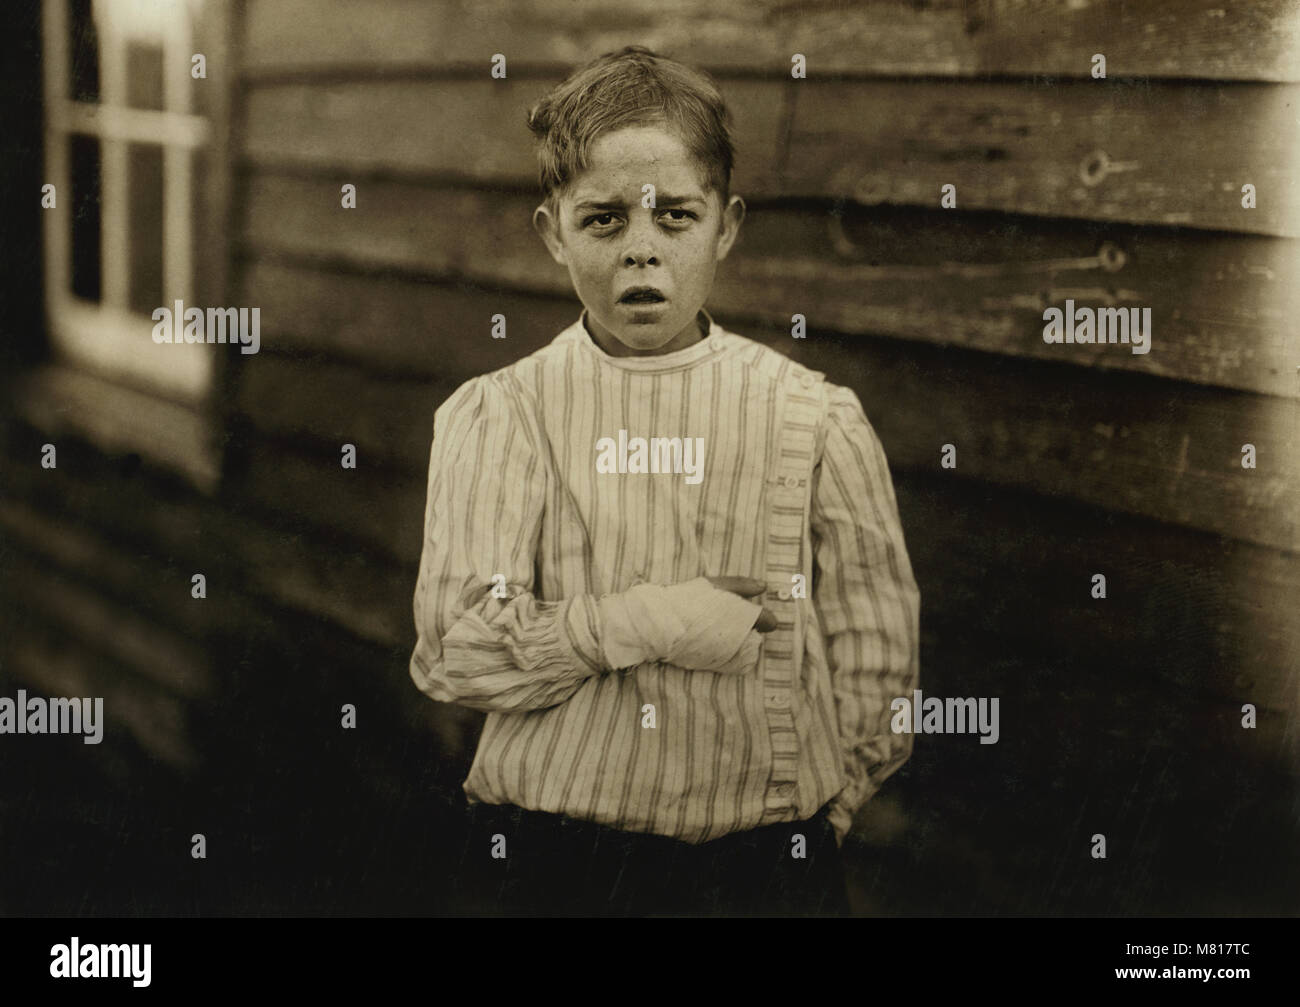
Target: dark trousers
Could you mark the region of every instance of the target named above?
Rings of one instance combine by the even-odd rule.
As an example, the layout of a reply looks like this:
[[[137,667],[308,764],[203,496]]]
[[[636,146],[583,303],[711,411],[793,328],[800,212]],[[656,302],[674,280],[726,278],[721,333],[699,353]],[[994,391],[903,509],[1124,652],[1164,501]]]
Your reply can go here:
[[[849,910],[842,861],[825,808],[806,821],[765,826],[694,845],[659,836],[629,832],[563,816],[526,810],[512,805],[471,804],[465,848],[459,872],[458,908],[468,914],[526,916],[848,916]],[[795,836],[803,835],[802,851],[796,845]]]

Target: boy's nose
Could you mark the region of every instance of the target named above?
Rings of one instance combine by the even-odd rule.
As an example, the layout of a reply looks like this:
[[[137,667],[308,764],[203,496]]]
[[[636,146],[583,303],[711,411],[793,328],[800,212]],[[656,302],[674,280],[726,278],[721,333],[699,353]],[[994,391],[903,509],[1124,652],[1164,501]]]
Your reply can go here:
[[[625,253],[624,260],[624,265],[629,266],[635,266],[658,265],[659,261],[656,255],[651,251],[647,249],[630,249]]]
[[[628,267],[633,266],[660,265],[660,259],[657,253],[657,238],[654,221],[635,216],[628,220],[628,227],[623,236],[624,240],[623,264]]]

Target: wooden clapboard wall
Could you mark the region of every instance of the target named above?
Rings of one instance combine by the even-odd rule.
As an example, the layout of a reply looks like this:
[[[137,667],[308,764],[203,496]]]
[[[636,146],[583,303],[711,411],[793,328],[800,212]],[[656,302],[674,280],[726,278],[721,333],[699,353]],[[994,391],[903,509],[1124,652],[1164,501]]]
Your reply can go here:
[[[1295,186],[1300,7],[1278,0],[1237,8],[1208,1],[1062,4],[1017,0],[787,5],[774,1],[621,3],[249,0],[242,43],[237,282],[239,302],[263,307],[263,352],[240,368],[233,401],[252,432],[237,492],[303,535],[293,565],[251,577],[280,579],[281,597],[397,654],[413,643],[410,613],[433,410],[458,383],[541,347],[577,314],[566,276],[545,254],[527,224],[537,194],[524,110],[576,62],[635,41],[713,70],[734,112],[748,221],[709,303],[718,319],[855,388],[889,455],[923,602],[922,686],[931,694],[1002,696],[1003,740],[984,760],[972,760],[964,739],[923,739],[907,772],[860,822],[864,836],[912,866],[994,857],[993,880],[931,906],[1043,910],[1057,896],[1077,906],[1150,906],[1150,884],[1125,898],[1063,870],[1068,848],[1107,828],[1130,845],[1125,877],[1171,877],[1241,836],[1211,829],[1193,853],[1170,844],[1232,798],[1240,774],[1273,781],[1240,814],[1274,815],[1295,791],[1300,622],[1287,602],[1300,588],[1300,351],[1300,190]],[[1044,344],[1042,311],[1065,302],[1152,308],[1153,351]],[[933,838],[929,856],[908,862],[902,843],[972,820],[963,799],[999,809],[986,840],[1007,856]],[[475,717],[443,711],[443,728],[472,743]],[[339,446],[357,444],[361,468],[340,470]],[[487,338],[491,314],[508,317],[508,340]],[[807,315],[808,339],[789,338],[793,313]],[[1090,598],[1091,575],[1106,574],[1109,598]],[[942,444],[957,446],[957,470],[939,468]],[[1240,728],[1242,704],[1259,707],[1259,727]],[[507,79],[489,78],[493,53],[507,56]],[[957,210],[939,208],[942,185],[956,185]],[[790,78],[791,54],[806,56],[808,78]],[[347,542],[324,562],[311,542]],[[1107,79],[1090,77],[1094,52],[1106,56]],[[340,208],[345,183],[357,186],[356,210]],[[1256,445],[1258,468],[1240,467],[1245,443]],[[1244,184],[1256,187],[1257,207],[1242,207]],[[1044,883],[1009,884],[1017,869]]]

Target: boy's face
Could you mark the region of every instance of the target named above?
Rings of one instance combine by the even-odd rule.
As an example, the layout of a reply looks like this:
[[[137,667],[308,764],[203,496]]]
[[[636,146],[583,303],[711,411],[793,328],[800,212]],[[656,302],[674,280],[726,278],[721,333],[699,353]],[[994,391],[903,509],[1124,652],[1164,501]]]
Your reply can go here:
[[[614,356],[653,355],[672,352],[700,340],[696,318],[711,289],[716,266],[728,253],[744,216],[744,201],[734,195],[723,208],[719,194],[708,189],[698,167],[676,133],[659,126],[637,126],[614,130],[599,137],[591,146],[588,168],[573,180],[556,202],[555,212],[544,205],[537,208],[532,222],[555,260],[568,268],[576,293],[586,308],[591,335],[606,352]],[[654,185],[654,206],[642,206],[649,201],[643,186]]]

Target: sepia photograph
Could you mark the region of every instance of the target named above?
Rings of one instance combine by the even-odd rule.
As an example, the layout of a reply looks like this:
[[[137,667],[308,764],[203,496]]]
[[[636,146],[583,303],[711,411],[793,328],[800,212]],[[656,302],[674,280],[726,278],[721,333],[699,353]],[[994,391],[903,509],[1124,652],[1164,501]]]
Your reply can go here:
[[[3,67],[4,277],[0,380],[0,918],[40,920],[442,917],[1141,920],[1089,963],[1117,986],[1129,967],[1249,982],[1249,958],[1237,930],[1170,923],[1296,918],[1300,897],[1300,0],[17,0],[8,10]],[[36,973],[148,985],[149,965],[65,924]]]

